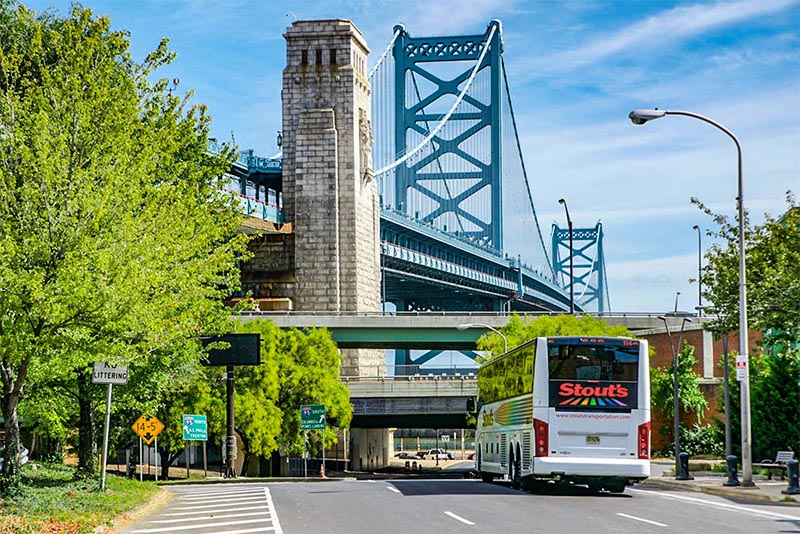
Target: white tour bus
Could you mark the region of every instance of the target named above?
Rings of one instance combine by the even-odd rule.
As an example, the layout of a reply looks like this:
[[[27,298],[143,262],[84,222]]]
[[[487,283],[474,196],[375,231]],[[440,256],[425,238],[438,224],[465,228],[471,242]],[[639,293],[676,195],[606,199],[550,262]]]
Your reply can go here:
[[[476,468],[485,482],[507,475],[514,487],[519,487],[523,479],[564,481],[587,486],[592,491],[624,492],[625,486],[647,478],[650,473],[650,392],[648,341],[627,338],[576,336],[540,338],[529,341],[482,365],[478,371],[479,409],[476,432]]]

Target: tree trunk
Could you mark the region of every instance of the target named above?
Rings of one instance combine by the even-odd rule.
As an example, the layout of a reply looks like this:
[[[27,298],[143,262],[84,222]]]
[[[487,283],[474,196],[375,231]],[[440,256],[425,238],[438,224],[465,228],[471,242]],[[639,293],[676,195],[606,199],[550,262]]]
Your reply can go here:
[[[84,474],[96,474],[98,469],[97,458],[97,447],[93,414],[94,408],[92,397],[91,368],[77,370],[79,414],[78,470]]]
[[[169,476],[169,469],[171,466],[179,458],[181,451],[176,452],[170,455],[170,451],[166,447],[160,447],[159,452],[161,464],[161,476],[163,480],[168,480]]]
[[[20,395],[13,393],[6,393],[3,395],[2,408],[5,426],[5,455],[2,467],[3,488],[5,489],[8,482],[14,479],[19,470],[18,461],[20,446],[20,437],[18,411],[18,407],[20,399]],[[7,387],[4,389],[11,389]]]

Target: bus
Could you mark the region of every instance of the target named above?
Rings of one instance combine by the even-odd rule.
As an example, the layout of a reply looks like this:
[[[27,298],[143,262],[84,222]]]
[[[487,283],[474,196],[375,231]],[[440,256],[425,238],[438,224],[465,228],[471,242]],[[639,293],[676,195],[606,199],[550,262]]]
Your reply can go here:
[[[480,366],[478,370],[478,415],[477,419],[475,467],[485,483],[506,475],[516,489],[524,482],[560,482],[587,486],[590,491],[624,492],[626,486],[647,478],[650,473],[650,392],[648,343],[644,340],[614,337],[575,336],[571,337],[542,337],[531,340]]]

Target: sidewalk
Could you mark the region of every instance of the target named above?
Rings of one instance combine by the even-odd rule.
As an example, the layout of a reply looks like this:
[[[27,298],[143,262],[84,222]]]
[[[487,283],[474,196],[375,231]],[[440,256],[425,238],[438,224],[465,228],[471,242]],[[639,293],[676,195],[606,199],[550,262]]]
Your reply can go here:
[[[781,492],[788,488],[788,480],[780,480],[780,476],[774,476],[772,480],[768,480],[766,476],[758,475],[753,476],[754,487],[734,486],[729,487],[722,484],[728,480],[726,474],[707,471],[689,471],[694,480],[676,480],[674,473],[674,460],[656,460],[651,462],[651,477],[644,481],[642,485],[679,489],[679,490],[700,492],[734,498],[746,499],[770,502],[780,502],[792,506],[800,506],[800,495],[786,495]],[[741,482],[741,472],[738,478]],[[793,503],[789,498],[794,499]]]

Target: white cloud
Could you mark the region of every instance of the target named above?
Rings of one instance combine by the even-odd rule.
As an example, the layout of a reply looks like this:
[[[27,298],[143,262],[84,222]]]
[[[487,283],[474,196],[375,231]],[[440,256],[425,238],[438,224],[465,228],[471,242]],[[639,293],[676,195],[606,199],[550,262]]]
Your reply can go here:
[[[616,54],[633,50],[642,51],[658,47],[697,35],[718,27],[778,12],[797,4],[797,0],[774,0],[767,2],[760,0],[743,0],[738,2],[719,2],[711,5],[701,4],[685,7],[677,7],[646,19],[614,33],[607,33],[596,38],[581,47],[552,56],[541,62],[559,70],[576,68],[586,64],[593,63]]]

